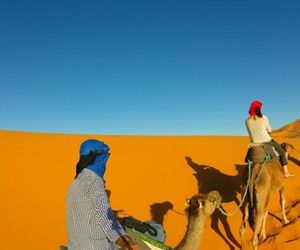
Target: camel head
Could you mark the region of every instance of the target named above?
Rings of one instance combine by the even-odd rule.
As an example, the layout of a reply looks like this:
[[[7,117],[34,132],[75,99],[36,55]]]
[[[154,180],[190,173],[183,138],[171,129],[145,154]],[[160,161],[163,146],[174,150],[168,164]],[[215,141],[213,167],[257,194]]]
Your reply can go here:
[[[186,211],[188,215],[194,215],[198,214],[200,210],[204,213],[205,216],[209,216],[214,212],[216,208],[220,206],[222,198],[221,198],[220,194],[216,191],[211,191],[210,193],[206,194],[198,194],[186,200],[187,206]]]

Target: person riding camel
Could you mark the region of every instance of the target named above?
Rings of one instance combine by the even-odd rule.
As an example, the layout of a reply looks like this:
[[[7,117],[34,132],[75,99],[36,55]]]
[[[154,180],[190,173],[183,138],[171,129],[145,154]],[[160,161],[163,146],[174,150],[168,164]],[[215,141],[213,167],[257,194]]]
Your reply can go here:
[[[92,249],[113,250],[119,249],[126,250],[138,250],[140,249],[136,242],[130,237],[120,224],[119,219],[130,216],[122,211],[113,211],[105,190],[105,185],[104,176],[108,159],[110,155],[110,149],[108,145],[103,142],[93,139],[89,139],[80,144],[80,157],[76,167],[76,174],[75,178],[68,189],[67,196],[67,227],[68,249],[71,250],[94,250]]]
[[[281,145],[273,139],[270,135],[272,131],[269,121],[268,117],[262,114],[261,110],[262,108],[262,103],[258,100],[254,100],[251,104],[249,111],[249,117],[245,120],[247,130],[250,138],[251,143],[265,143],[270,145],[275,148],[278,152],[280,156],[279,157],[280,162],[283,167],[284,173],[285,178],[294,177],[295,175],[289,173],[288,168],[288,163],[285,152]]]

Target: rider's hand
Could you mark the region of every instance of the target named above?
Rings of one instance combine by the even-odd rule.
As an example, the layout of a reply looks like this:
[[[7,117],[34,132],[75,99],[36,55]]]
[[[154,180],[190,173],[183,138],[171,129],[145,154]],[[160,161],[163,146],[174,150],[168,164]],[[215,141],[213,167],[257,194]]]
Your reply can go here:
[[[115,213],[116,218],[119,219],[123,219],[130,216],[125,210],[116,210]]]
[[[116,242],[117,245],[120,246],[121,250],[140,250],[140,249],[136,242],[130,238],[130,237],[126,235],[123,235],[119,237]]]

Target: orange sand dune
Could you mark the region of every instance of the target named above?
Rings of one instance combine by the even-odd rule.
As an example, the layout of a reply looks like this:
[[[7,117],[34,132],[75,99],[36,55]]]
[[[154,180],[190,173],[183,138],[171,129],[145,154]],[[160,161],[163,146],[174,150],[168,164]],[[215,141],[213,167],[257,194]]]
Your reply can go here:
[[[300,137],[300,119],[299,119],[295,121],[294,122],[284,126],[285,127],[279,128],[281,129],[276,130],[272,133],[274,136],[278,136],[288,138],[293,138]]]
[[[148,220],[153,217],[164,225],[167,235],[167,245],[176,246],[184,235],[187,220],[183,214],[185,199],[198,192],[198,185],[202,193],[217,189],[223,197],[223,207],[230,212],[236,208],[235,200],[240,199],[238,190],[243,170],[245,170],[244,157],[249,138],[241,136],[232,137],[228,136],[118,136],[72,135],[0,131],[0,147],[2,159],[0,181],[1,202],[0,209],[1,250],[57,250],[60,244],[66,244],[65,207],[65,199],[66,191],[73,178],[78,157],[79,143],[88,138],[97,138],[109,144],[111,148],[111,155],[105,177],[111,196],[112,207],[116,209],[124,209],[134,216],[142,220]],[[272,197],[271,214],[267,221],[268,240],[258,249],[300,249],[300,243],[300,174],[300,152],[295,150],[290,161],[290,171],[297,176],[288,180],[286,194],[289,217],[293,221],[290,225],[283,227],[280,222],[279,196]],[[228,218],[217,212],[207,222],[201,249],[239,249],[239,237],[238,232],[241,219],[240,212]],[[300,150],[300,137],[288,138],[288,141]],[[251,238],[251,232],[248,227],[247,239]],[[284,137],[275,137],[279,141],[285,141]]]

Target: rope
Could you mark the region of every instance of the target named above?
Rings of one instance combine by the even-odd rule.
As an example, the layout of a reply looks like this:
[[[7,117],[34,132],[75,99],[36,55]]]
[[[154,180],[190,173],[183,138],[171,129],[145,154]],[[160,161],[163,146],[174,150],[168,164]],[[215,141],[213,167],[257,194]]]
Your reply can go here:
[[[249,187],[251,176],[251,170],[253,163],[252,161],[248,161],[248,177],[245,192],[240,203],[236,209],[229,213],[227,212],[221,207],[220,206],[216,208],[222,213],[222,214],[228,217],[234,215],[241,207],[244,202],[247,195],[247,192]],[[261,174],[264,167],[265,163],[271,159],[271,156],[268,154],[267,154],[264,160],[263,164],[261,164],[260,170],[255,180],[255,185],[258,180]]]
[[[179,212],[174,209],[169,209],[172,211],[177,214],[181,215],[186,216],[186,214]]]
[[[235,210],[230,213],[227,212],[221,207],[220,206],[216,208],[222,213],[222,214],[228,217],[234,215],[241,207],[244,202],[245,199],[247,195],[247,191],[249,187],[251,177],[251,173],[252,163],[253,165],[252,161],[248,161],[248,177],[245,191],[241,201],[239,205]]]
[[[257,175],[255,181],[255,185],[257,183],[259,179],[263,169],[266,162],[272,159],[272,157],[271,156],[267,154],[264,160],[263,164],[261,164],[260,169]]]

